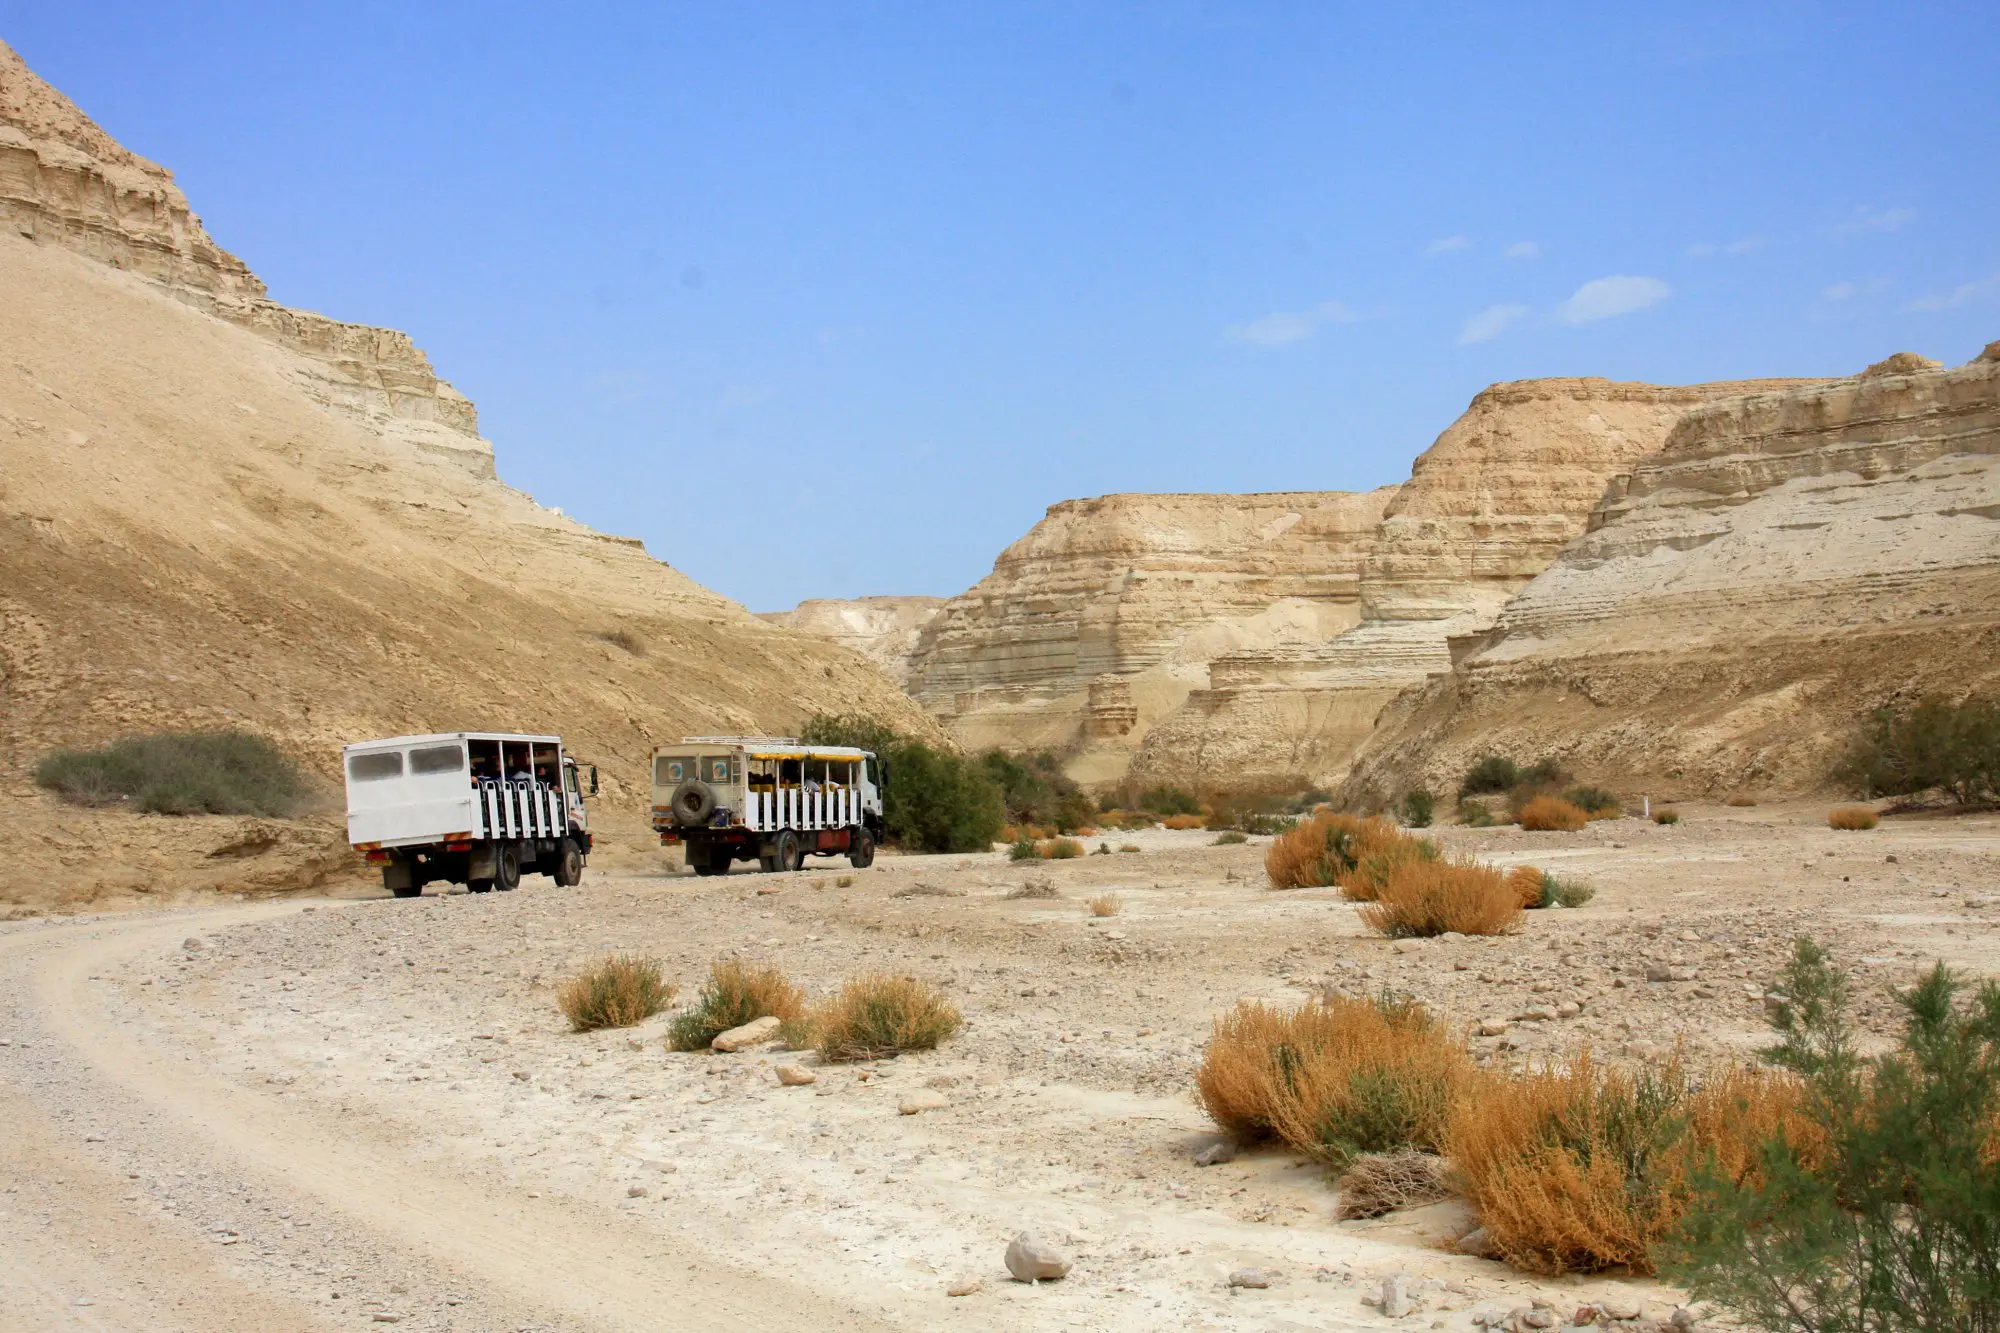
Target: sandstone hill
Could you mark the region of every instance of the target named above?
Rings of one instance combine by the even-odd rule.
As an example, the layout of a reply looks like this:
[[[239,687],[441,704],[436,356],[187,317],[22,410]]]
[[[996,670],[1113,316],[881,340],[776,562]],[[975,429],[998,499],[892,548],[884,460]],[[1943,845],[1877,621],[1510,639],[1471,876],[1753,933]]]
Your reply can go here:
[[[913,655],[922,630],[944,604],[943,598],[922,596],[874,596],[855,599],[810,599],[789,611],[761,613],[760,619],[837,642],[870,658],[898,685],[907,685]]]
[[[1458,642],[1456,669],[1395,703],[1357,765],[1348,795],[1391,795],[1417,783],[1449,791],[1469,759],[1489,749],[1529,756],[1556,754],[1587,775],[1665,796],[1750,790],[1774,795],[1824,788],[1831,759],[1864,711],[1887,702],[2000,687],[2000,342],[1967,366],[1949,370],[1905,352],[1850,379],[1720,401],[1685,414],[1661,451],[1613,484],[1589,517],[1588,531],[1508,603],[1490,632]]]
[[[347,866],[334,820],[309,828],[218,820],[175,821],[63,807],[29,782],[34,761],[49,749],[164,727],[239,725],[271,735],[332,782],[341,741],[402,732],[494,726],[558,732],[603,773],[613,827],[638,834],[649,745],[690,731],[783,730],[814,710],[862,708],[922,730],[926,717],[860,656],[820,639],[767,624],[649,556],[637,541],[598,534],[498,482],[471,404],[443,383],[406,336],[276,306],[246,267],[209,238],[167,171],[124,150],[0,45],[0,560],[9,575],[0,586],[0,853],[14,869],[0,901],[82,901],[108,886],[167,891],[198,884],[282,885]]]
[[[908,688],[968,746],[1051,747],[1070,755],[1073,775],[1097,783],[1127,776],[1224,787],[1336,782],[1389,699],[1449,667],[1447,639],[1489,626],[1502,605],[1578,534],[1607,483],[1659,448],[1682,414],[1714,399],[1792,383],[1761,381],[1666,388],[1593,379],[1548,379],[1489,387],[1415,462],[1409,482],[1365,494],[1125,495],[1055,505],[1037,527],[999,557],[989,578],[947,604],[923,630],[910,663]]]

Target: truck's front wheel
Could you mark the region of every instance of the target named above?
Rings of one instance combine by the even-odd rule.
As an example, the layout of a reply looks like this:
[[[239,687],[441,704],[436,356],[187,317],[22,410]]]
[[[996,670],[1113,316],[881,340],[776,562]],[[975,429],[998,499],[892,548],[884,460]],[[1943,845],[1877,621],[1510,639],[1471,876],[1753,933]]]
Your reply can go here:
[[[583,858],[580,848],[574,839],[564,838],[560,844],[551,874],[556,885],[564,887],[576,886],[580,882],[583,871]]]
[[[504,892],[511,891],[517,887],[520,881],[520,864],[518,847],[512,843],[507,843],[498,847],[496,855],[496,874],[494,882],[495,887]]]

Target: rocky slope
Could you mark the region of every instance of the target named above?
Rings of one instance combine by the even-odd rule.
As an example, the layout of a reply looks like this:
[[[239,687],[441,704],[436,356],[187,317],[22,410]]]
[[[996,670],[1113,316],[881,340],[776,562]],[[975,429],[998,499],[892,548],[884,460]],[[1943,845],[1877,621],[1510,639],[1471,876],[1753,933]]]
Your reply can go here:
[[[1589,518],[1589,530],[1509,603],[1490,632],[1458,643],[1458,667],[1393,708],[1357,766],[1349,794],[1392,793],[1419,782],[1448,790],[1470,757],[1487,749],[1563,756],[1582,773],[1663,794],[1751,789],[1781,793],[1824,787],[1830,758],[1864,710],[1893,699],[2000,686],[2000,343],[1958,370],[1903,353],[1852,379],[1734,398],[1687,413],[1660,452],[1611,487]]]
[[[913,656],[908,688],[967,745],[1067,750],[1076,776],[1093,782],[1119,778],[1148,730],[1206,682],[1208,662],[1228,652],[1318,642],[1357,622],[1361,613],[1359,582],[1368,542],[1395,491],[1390,488],[1368,493],[1310,492],[1249,495],[1116,495],[1056,504],[1030,532],[1000,555],[989,577],[946,604],[924,628]]]
[[[128,153],[0,47],[0,312],[0,707],[0,857],[38,873],[8,877],[0,902],[84,900],[109,883],[153,891],[221,882],[269,887],[316,874],[300,838],[322,850],[337,834],[246,829],[242,821],[165,821],[64,808],[30,784],[32,764],[50,748],[165,727],[240,725],[270,734],[331,780],[341,741],[400,732],[485,727],[559,732],[604,773],[608,810],[637,831],[649,745],[690,731],[786,729],[816,709],[866,709],[922,730],[928,720],[874,668],[846,649],[765,623],[649,556],[638,542],[595,533],[497,482],[473,415],[404,336],[276,307],[244,265],[211,242],[165,171]]]
[[[945,599],[925,596],[875,596],[856,599],[811,599],[786,612],[759,613],[765,621],[837,642],[870,658],[898,685],[907,684],[913,656],[922,630],[944,604]]]

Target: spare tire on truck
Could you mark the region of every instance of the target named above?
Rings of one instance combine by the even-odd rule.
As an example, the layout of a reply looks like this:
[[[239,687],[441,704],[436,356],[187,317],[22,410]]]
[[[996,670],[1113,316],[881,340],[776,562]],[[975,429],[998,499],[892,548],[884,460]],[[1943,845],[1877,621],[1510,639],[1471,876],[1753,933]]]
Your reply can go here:
[[[713,787],[698,779],[688,779],[678,785],[670,798],[670,806],[676,822],[682,827],[704,827],[718,805]]]

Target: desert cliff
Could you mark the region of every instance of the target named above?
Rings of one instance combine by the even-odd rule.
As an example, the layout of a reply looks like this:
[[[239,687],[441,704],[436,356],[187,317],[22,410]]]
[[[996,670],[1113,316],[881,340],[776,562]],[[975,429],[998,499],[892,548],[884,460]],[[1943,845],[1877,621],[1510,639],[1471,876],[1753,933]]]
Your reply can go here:
[[[496,481],[472,415],[406,337],[277,307],[242,263],[213,245],[164,170],[130,155],[0,46],[0,310],[0,689],[1,775],[9,790],[0,839],[7,860],[45,872],[5,891],[46,901],[84,900],[108,885],[155,892],[198,883],[295,883],[300,866],[348,863],[333,820],[321,834],[76,810],[30,785],[32,764],[49,749],[170,727],[241,726],[270,735],[330,780],[341,742],[372,736],[469,727],[558,732],[603,773],[609,826],[638,831],[648,747],[687,732],[782,730],[816,710],[864,708],[921,731],[927,718],[860,656],[816,638],[769,625],[648,555],[639,542],[598,533]]]
[[[897,685],[907,685],[913,657],[923,628],[944,604],[944,598],[921,596],[874,596],[855,599],[810,599],[789,611],[760,613],[760,617],[768,622],[832,640],[873,660]]]
[[[2000,683],[2000,343],[1957,370],[1902,353],[1851,379],[1735,397],[1686,413],[1659,452],[1609,487],[1580,537],[1506,606],[1490,631],[1458,641],[1456,668],[1396,703],[1358,763],[1348,791],[1357,799],[1422,783],[1448,791],[1468,758],[1483,750],[1560,755],[1580,771],[1670,795],[1750,790],[1780,794],[1824,788],[1832,756],[1866,709],[1936,691],[1954,695]]]

